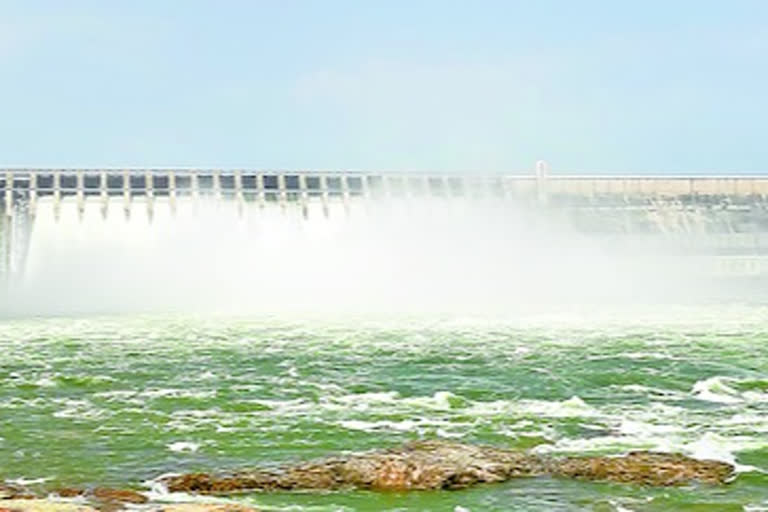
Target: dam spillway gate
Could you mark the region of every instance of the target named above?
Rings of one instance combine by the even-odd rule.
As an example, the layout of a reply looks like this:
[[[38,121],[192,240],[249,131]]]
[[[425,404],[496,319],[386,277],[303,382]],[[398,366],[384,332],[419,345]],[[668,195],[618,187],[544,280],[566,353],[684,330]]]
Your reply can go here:
[[[86,203],[99,203],[102,217],[119,214],[129,218],[136,208],[145,208],[147,217],[151,220],[157,207],[165,207],[174,212],[180,202],[206,200],[234,202],[241,213],[246,206],[296,208],[305,217],[318,214],[329,216],[332,204],[341,204],[348,213],[349,206],[363,201],[417,201],[424,198],[449,201],[488,201],[513,202],[524,207],[559,215],[580,232],[638,236],[675,236],[688,241],[697,240],[697,250],[719,257],[729,264],[768,272],[764,254],[768,254],[768,176],[600,176],[550,175],[545,164],[539,162],[535,174],[492,174],[404,173],[185,169],[0,169],[0,280],[8,281],[23,274],[39,204],[49,203],[57,219],[63,205],[74,206],[82,218]]]

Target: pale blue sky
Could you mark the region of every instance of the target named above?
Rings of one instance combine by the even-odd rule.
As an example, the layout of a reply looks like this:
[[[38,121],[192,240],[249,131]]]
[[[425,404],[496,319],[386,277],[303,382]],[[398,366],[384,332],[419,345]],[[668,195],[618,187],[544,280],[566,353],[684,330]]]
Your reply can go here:
[[[91,166],[107,165],[446,170],[528,170],[540,158],[549,160],[555,170],[607,172],[768,172],[768,1],[762,0],[605,0],[433,1],[423,0],[275,1],[197,0],[0,0],[0,165]]]

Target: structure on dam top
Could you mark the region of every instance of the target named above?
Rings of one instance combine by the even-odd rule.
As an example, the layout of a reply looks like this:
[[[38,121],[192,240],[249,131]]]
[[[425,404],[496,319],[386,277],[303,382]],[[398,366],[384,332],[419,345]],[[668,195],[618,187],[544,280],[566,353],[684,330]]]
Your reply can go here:
[[[550,175],[546,163],[538,162],[535,174],[491,174],[403,173],[184,169],[0,169],[0,280],[22,274],[38,207],[41,202],[51,202],[55,218],[59,215],[63,205],[73,205],[82,217],[86,202],[98,202],[103,218],[119,212],[129,219],[134,208],[145,208],[150,220],[156,208],[167,207],[174,213],[180,201],[214,200],[236,202],[241,213],[246,204],[299,209],[305,217],[316,214],[329,215],[331,203],[340,203],[347,207],[355,201],[414,201],[425,198],[468,201],[480,200],[513,201],[521,206],[558,212],[580,231],[619,234],[689,234],[706,233],[719,240],[712,249],[752,257],[768,250],[768,176],[602,176]]]

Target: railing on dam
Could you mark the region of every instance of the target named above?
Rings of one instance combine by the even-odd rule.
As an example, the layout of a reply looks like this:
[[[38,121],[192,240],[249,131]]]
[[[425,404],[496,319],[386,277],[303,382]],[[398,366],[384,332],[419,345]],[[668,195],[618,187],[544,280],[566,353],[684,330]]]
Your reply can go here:
[[[157,198],[169,198],[172,202],[177,198],[207,196],[249,202],[288,202],[344,200],[356,197],[497,197],[551,204],[551,206],[653,208],[658,201],[681,206],[698,205],[715,205],[727,208],[737,208],[764,203],[768,197],[768,176],[551,176],[543,165],[533,174],[482,174],[339,172],[187,169],[0,169],[0,201],[6,213],[11,213],[13,203],[27,203],[33,210],[38,199],[49,197],[56,203],[69,197],[81,204],[87,199],[100,199],[105,202],[117,197],[122,198],[127,209],[132,199],[141,198],[150,203]]]

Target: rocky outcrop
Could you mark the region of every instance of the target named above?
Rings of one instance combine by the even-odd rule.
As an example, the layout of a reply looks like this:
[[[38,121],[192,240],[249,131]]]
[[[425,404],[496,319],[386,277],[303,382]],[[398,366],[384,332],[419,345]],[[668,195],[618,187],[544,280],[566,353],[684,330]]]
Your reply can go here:
[[[528,452],[439,441],[411,442],[395,449],[348,455],[289,466],[276,470],[257,470],[217,476],[200,473],[172,476],[162,479],[170,491],[204,494],[223,494],[247,491],[364,489],[405,491],[414,490],[460,489],[483,483],[494,483],[522,477],[549,476],[659,486],[671,486],[698,482],[710,484],[723,484],[733,477],[734,467],[722,462],[691,459],[682,455],[647,452],[633,452],[620,457],[589,456],[585,457],[545,457]],[[0,512],[110,512],[138,506],[143,510],[154,512],[257,512],[247,506],[224,503],[195,503],[169,504],[149,503],[147,497],[137,491],[105,488],[82,489],[72,488],[59,488],[47,499],[36,499],[21,488],[0,485]]]
[[[64,498],[82,497],[95,505],[103,512],[110,512],[124,509],[126,504],[144,504],[149,501],[147,497],[142,494],[132,490],[124,489],[115,489],[98,487],[89,490],[74,488],[61,488],[57,489],[52,493],[56,496]]]
[[[60,488],[53,491],[47,498],[41,499],[16,488],[4,487],[0,489],[0,512],[88,512],[97,510],[103,512],[111,512],[125,509],[127,504],[137,505],[149,502],[147,497],[135,491],[122,489],[96,488],[87,490],[76,488]],[[73,498],[82,498],[81,503],[74,503],[67,500]]]
[[[381,490],[399,490],[459,489],[482,483],[493,483],[521,477],[531,477],[544,475],[650,485],[671,486],[684,484],[696,481],[714,484],[726,482],[733,474],[733,466],[717,461],[701,461],[683,456],[648,452],[634,452],[622,457],[599,457],[548,458],[525,452],[488,447],[436,441],[409,443],[398,448],[329,459],[286,467],[275,471],[252,471],[220,476],[198,473],[170,477],[164,480],[169,490],[206,494],[219,494],[253,490],[330,490],[346,488]]]
[[[555,476],[579,478],[602,481],[608,481],[656,486],[674,486],[694,482],[710,484],[724,484],[734,476],[734,468],[729,464],[718,461],[692,459],[683,455],[648,452],[632,452],[622,457],[579,457],[555,460],[551,463],[550,474]]]
[[[74,488],[60,488],[55,490],[54,494],[60,497],[68,498],[81,496],[103,502],[142,504],[148,502],[148,498],[142,494],[132,490],[97,487],[89,490]]]
[[[35,497],[25,489],[16,486],[6,485],[0,482],[0,500],[21,499],[28,499]]]
[[[229,503],[150,503],[146,496],[133,490],[104,488],[100,487],[89,489],[67,487],[54,489],[46,498],[36,497],[22,488],[0,484],[0,512],[114,512],[128,510],[140,510],[144,512],[258,512],[257,510],[244,505]]]

